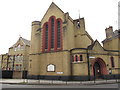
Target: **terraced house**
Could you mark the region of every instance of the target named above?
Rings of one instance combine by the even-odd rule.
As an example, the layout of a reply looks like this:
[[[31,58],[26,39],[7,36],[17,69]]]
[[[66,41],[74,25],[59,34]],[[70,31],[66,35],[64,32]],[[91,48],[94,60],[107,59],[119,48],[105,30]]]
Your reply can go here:
[[[85,19],[83,18],[79,18],[74,20],[70,17],[68,12],[64,13],[53,1],[52,3],[45,14],[41,21],[33,21],[32,24],[31,40],[30,47],[28,75],[28,78],[37,79],[47,79],[68,80],[92,80],[98,78],[106,79],[116,78],[120,78],[120,65],[119,67],[120,61],[120,53],[119,55],[120,49],[119,45],[120,43],[120,36],[117,30],[114,33],[112,27],[106,28],[106,38],[103,42],[103,48],[101,45],[96,39],[95,42],[92,38],[87,32],[85,28]]]

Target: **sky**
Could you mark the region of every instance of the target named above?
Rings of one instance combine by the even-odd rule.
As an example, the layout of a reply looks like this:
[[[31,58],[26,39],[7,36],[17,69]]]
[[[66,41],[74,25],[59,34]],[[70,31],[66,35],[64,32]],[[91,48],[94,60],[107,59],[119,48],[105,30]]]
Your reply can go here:
[[[100,43],[105,39],[105,28],[108,28],[109,26],[113,26],[113,31],[117,30],[118,28],[118,1],[120,0],[0,0],[0,54],[3,54],[8,53],[9,48],[14,44],[16,43],[20,36],[21,36],[26,39],[29,40],[31,39],[31,25],[32,21],[41,21],[41,20],[52,2],[53,2],[60,8],[61,8],[64,13],[68,12],[72,19],[78,19],[79,17],[79,13],[81,18],[84,17],[85,21],[85,25],[86,31],[90,34],[94,41],[95,40],[97,39]]]

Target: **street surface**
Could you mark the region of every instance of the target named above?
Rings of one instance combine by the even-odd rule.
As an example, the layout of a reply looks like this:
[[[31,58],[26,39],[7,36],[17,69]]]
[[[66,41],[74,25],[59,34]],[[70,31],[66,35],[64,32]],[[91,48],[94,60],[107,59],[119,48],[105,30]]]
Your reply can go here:
[[[108,84],[94,85],[24,85],[12,84],[0,84],[0,87],[2,85],[2,88],[118,88],[118,84]]]

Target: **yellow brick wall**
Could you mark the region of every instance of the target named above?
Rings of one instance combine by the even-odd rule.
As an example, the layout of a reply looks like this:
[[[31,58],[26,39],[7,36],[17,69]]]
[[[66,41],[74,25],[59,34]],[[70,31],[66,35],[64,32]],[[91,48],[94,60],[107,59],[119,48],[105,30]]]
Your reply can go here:
[[[14,47],[10,48],[9,47],[9,52],[8,53],[11,57],[11,63],[13,63],[13,56],[15,55],[14,69],[15,71],[16,69],[16,65],[17,63],[20,71],[20,64],[22,64],[22,70],[24,70],[24,67],[26,71],[28,68],[29,54],[29,46],[27,46],[23,43],[21,39],[19,39],[15,44],[15,46],[17,46],[19,44],[23,45],[23,50],[21,50],[21,46],[19,51],[18,48],[18,47]],[[17,56],[19,53],[19,62],[15,61],[17,60]],[[22,62],[20,61],[21,57],[21,53],[23,56]],[[15,49],[15,48],[16,48],[16,52]]]

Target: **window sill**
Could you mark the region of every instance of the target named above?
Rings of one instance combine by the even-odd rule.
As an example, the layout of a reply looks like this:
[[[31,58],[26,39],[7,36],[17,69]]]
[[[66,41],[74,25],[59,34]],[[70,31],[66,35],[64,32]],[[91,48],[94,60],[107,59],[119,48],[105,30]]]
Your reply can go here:
[[[85,63],[83,61],[80,61],[76,62],[72,62],[73,64],[80,63]]]

